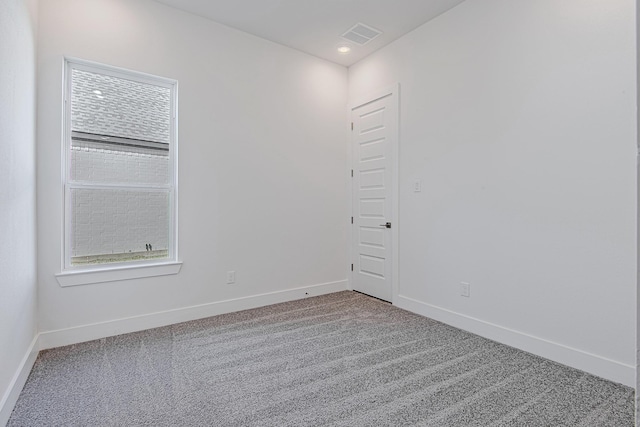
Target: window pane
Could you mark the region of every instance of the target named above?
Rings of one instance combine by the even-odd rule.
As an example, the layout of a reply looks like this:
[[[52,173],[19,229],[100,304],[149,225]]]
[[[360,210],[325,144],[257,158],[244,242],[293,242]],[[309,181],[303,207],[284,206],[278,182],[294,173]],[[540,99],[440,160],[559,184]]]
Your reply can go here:
[[[169,183],[169,162],[168,151],[140,146],[109,144],[73,138],[71,148],[71,180],[76,181],[86,181],[96,183],[118,183],[163,185]]]
[[[170,89],[161,86],[138,82],[108,75],[72,69],[71,124],[72,130],[100,135],[107,135],[140,140],[151,141],[168,144],[170,140]]]
[[[164,259],[168,257],[170,226],[169,227],[170,196],[168,191],[81,189],[71,189],[71,264],[75,266],[80,265],[135,261],[151,259]]]
[[[138,82],[112,76],[73,69],[71,75],[71,179],[77,181],[154,184],[167,184],[169,180],[169,144],[171,137],[171,89],[161,86]]]

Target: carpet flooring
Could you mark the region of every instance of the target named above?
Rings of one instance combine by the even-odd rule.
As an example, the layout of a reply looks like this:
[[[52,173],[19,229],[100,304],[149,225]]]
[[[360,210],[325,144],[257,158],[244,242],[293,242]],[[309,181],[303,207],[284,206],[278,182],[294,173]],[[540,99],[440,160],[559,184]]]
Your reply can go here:
[[[431,426],[550,426],[619,427],[634,426],[634,390],[410,313],[361,294],[347,291],[128,334],[41,352],[7,426]]]

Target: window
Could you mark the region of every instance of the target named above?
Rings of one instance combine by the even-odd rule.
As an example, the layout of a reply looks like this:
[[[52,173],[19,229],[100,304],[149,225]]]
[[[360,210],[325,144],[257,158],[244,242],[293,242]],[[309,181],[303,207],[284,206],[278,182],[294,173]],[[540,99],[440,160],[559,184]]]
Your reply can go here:
[[[65,201],[64,248],[64,272],[102,269],[146,266],[177,261],[176,234],[176,99],[177,83],[171,80],[88,62],[68,59],[66,63],[64,195]]]

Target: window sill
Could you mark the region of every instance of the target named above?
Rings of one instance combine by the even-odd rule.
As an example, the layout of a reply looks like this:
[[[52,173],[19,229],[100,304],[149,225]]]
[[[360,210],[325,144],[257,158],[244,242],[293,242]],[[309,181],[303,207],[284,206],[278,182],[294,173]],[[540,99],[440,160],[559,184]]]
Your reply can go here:
[[[105,268],[91,270],[71,271],[63,272],[56,275],[56,279],[61,287],[65,287],[76,286],[108,282],[134,279],[178,274],[182,266],[182,262],[167,262],[165,263]]]

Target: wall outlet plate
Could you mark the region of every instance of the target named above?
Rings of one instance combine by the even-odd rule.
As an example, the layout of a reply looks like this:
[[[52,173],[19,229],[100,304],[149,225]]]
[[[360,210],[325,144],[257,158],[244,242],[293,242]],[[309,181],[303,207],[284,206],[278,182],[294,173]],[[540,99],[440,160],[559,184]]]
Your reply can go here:
[[[470,284],[466,282],[461,282],[460,285],[460,295],[464,297],[470,297]]]
[[[228,271],[227,274],[227,284],[234,284],[235,282],[235,271]]]

